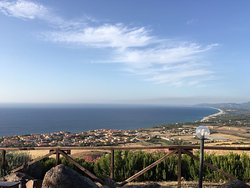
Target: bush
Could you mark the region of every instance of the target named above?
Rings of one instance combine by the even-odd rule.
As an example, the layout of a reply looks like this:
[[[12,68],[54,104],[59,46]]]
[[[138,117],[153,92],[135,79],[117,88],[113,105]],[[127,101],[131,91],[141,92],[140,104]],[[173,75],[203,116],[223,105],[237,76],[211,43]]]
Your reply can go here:
[[[150,153],[139,151],[115,151],[114,179],[117,181],[123,181],[165,155],[165,153],[158,152]],[[205,161],[210,163],[226,172],[235,176],[240,180],[248,182],[250,181],[250,157],[246,154],[235,154],[231,153],[226,155],[205,154]],[[177,181],[177,168],[178,158],[175,154],[168,157],[162,162],[136,179],[138,181]],[[75,159],[78,163],[100,178],[105,178],[110,176],[110,154],[105,154],[94,163],[86,161],[82,159]],[[182,177],[189,181],[198,180],[199,162],[187,155],[182,155]],[[56,164],[55,158],[46,158],[32,165],[28,168],[27,173],[38,179],[42,179],[46,172]],[[6,158],[8,162],[8,171],[22,165],[32,158],[26,153],[11,152],[6,154]],[[204,178],[206,181],[217,182],[221,180],[226,180],[226,178],[220,173],[214,170],[211,170],[205,166],[204,171]],[[84,173],[75,167],[62,157],[61,159],[61,163],[71,167],[82,174]],[[198,156],[200,154],[196,153],[194,155]]]
[[[27,163],[30,159],[31,161],[31,156],[28,154],[24,152],[7,152],[6,155],[6,159],[7,163],[5,164],[5,168],[6,172],[3,171],[2,166],[1,164],[1,171],[0,169],[1,175],[2,176],[6,174],[4,173],[9,173],[11,170],[16,168],[22,165]],[[2,161],[2,157],[0,154],[0,161]]]
[[[139,152],[131,151],[115,151],[115,165],[114,172],[116,181],[121,181],[126,179],[133,175],[162,157],[165,153],[150,153],[138,151]],[[205,154],[205,161],[210,163],[226,172],[235,176],[239,179],[243,181],[250,181],[250,157],[246,154],[235,154],[231,153],[226,155]],[[136,179],[138,181],[177,181],[177,167],[178,159],[176,155],[174,155],[167,158],[162,162],[155,167],[150,170]],[[182,155],[182,177],[189,181],[198,180],[199,168],[199,162],[187,155]],[[97,161],[94,166],[94,172],[100,177],[108,177],[110,174],[110,154],[106,154]],[[217,182],[221,180],[225,180],[228,179],[220,173],[205,166],[204,171],[204,178],[206,181]],[[194,155],[198,156],[198,152]]]

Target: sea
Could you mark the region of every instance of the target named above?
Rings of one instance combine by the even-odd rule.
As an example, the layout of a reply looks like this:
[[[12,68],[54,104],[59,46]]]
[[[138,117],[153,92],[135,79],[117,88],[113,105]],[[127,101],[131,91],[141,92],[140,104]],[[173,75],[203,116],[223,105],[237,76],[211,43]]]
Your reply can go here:
[[[217,109],[206,107],[188,106],[182,107],[178,106],[147,106],[145,105],[141,106],[115,105],[111,106],[103,105],[90,105],[86,106],[36,106],[0,107],[0,136],[23,135],[25,134],[46,133],[62,131],[66,131],[75,133],[85,131],[99,129],[119,129],[126,130],[131,129],[146,128],[170,124],[189,122],[193,122],[200,120],[204,117],[218,112]]]

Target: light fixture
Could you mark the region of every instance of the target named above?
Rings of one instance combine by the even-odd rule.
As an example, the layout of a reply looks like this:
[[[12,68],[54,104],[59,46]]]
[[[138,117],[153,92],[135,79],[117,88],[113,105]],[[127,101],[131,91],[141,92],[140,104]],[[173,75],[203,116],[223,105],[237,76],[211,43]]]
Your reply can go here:
[[[209,131],[208,127],[204,126],[200,126],[196,128],[196,136],[200,139],[204,139],[202,138],[207,139],[210,134],[210,129]]]
[[[200,160],[199,177],[199,186],[197,187],[202,188],[203,175],[203,171],[204,155],[204,140],[207,139],[210,134],[210,132],[208,128],[209,127],[204,126],[200,126],[196,128],[196,135],[200,140]]]

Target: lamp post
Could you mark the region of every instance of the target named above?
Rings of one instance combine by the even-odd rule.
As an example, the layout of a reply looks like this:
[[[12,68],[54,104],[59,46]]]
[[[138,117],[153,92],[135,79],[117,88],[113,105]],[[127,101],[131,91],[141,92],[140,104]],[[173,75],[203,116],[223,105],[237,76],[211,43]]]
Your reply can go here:
[[[209,131],[208,127],[204,126],[200,126],[196,128],[196,135],[200,140],[200,159],[199,176],[199,186],[197,187],[202,188],[203,174],[203,170],[204,154],[204,140],[210,135],[210,131]]]

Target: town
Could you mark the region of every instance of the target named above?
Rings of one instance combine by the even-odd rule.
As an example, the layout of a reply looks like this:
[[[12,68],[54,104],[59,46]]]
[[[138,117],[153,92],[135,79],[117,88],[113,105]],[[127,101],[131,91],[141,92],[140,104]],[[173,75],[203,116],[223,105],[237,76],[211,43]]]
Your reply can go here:
[[[52,133],[38,134],[20,135],[22,136],[15,135],[17,136],[5,136],[1,138],[0,147],[29,147],[62,146],[90,146],[111,145],[115,145],[127,143],[133,143],[137,141],[136,137],[137,135],[137,131],[131,130],[113,130],[99,129],[101,130],[96,130],[77,133],[63,132],[63,131]]]
[[[189,126],[187,127],[181,127],[177,128],[173,127],[169,129],[165,127],[152,128],[148,129],[128,130],[102,129],[88,131],[84,132],[76,133],[65,132],[63,131],[51,133],[37,134],[32,134],[9,136],[4,136],[0,138],[0,147],[35,147],[58,146],[108,146],[123,145],[135,143],[146,143],[154,142],[155,139],[161,139],[167,141],[172,141],[176,140],[170,137],[189,135],[193,135],[195,130],[193,127]]]

